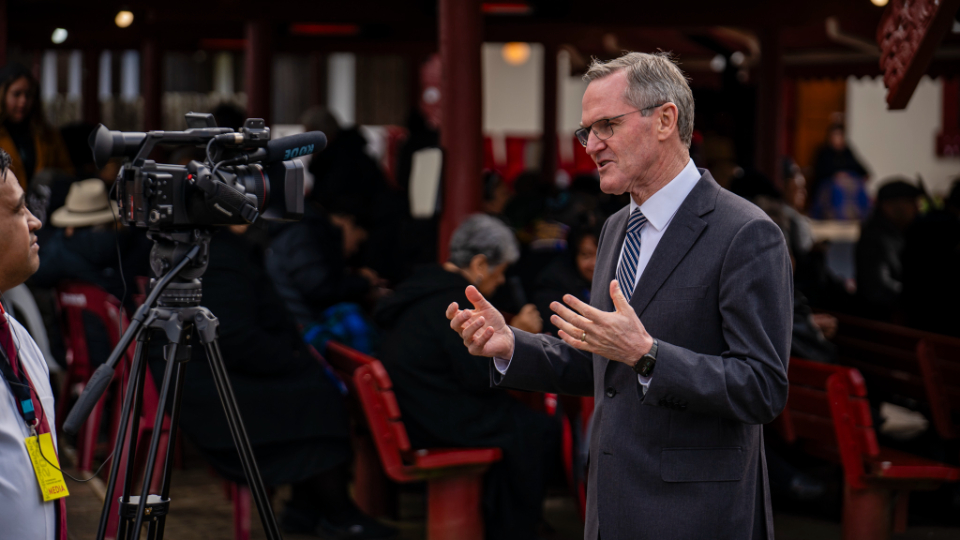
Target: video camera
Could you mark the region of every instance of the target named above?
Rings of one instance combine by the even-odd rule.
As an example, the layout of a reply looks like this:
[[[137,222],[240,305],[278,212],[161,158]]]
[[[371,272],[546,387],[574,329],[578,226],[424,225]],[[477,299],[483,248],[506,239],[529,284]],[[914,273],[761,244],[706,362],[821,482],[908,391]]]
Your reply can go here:
[[[124,225],[148,228],[152,231],[173,231],[209,226],[253,223],[259,217],[273,221],[300,220],[304,211],[303,164],[292,159],[322,150],[326,145],[326,136],[317,130],[270,141],[270,130],[262,119],[248,118],[239,131],[217,126],[212,114],[186,113],[187,131],[122,132],[109,130],[101,123],[91,135],[89,141],[97,168],[102,168],[111,157],[131,157],[132,161],[123,165],[118,176],[118,201]],[[157,144],[205,146],[206,156],[204,162],[192,161],[185,165],[160,164],[147,158]]]

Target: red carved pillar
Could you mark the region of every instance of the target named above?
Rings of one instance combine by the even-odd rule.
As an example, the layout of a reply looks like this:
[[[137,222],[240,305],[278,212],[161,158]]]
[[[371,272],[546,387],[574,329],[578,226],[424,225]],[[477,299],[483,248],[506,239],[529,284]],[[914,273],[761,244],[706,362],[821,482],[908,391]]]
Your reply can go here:
[[[442,263],[447,259],[450,239],[455,229],[467,216],[480,210],[482,198],[481,174],[482,166],[481,36],[482,19],[479,0],[439,0],[439,35],[443,77],[441,91],[442,116],[441,145],[444,149],[444,172],[443,205],[439,239],[439,258]]]
[[[541,167],[543,182],[548,185],[553,185],[555,181],[558,161],[557,132],[558,82],[557,58],[558,46],[554,43],[548,42],[543,44],[544,50],[543,82],[542,141]]]
[[[143,124],[145,131],[162,129],[162,97],[163,93],[162,82],[162,55],[156,38],[150,37],[144,40],[142,49],[141,78],[142,84],[141,93],[144,101]]]
[[[245,90],[247,94],[247,117],[252,118],[262,118],[269,126],[271,119],[271,97],[270,93],[272,76],[271,62],[272,52],[272,34],[270,25],[263,20],[246,22],[245,71]]]
[[[781,185],[779,161],[779,153],[785,122],[781,100],[783,96],[783,67],[781,38],[779,29],[774,27],[760,30],[761,57],[757,111],[756,154],[756,165],[759,171],[768,176],[777,186]]]
[[[83,50],[82,67],[82,85],[81,89],[82,109],[82,116],[84,121],[95,124],[100,122],[99,77],[99,73],[100,61],[98,51],[90,49]]]

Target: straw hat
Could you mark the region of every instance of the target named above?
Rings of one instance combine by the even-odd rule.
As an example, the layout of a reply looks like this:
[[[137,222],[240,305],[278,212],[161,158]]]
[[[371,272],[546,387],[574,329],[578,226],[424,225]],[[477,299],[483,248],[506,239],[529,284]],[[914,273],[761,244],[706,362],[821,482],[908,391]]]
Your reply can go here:
[[[65,205],[52,213],[50,223],[57,227],[81,227],[98,225],[113,222],[118,214],[118,202],[109,199],[105,185],[102,180],[94,178],[76,182],[71,185],[67,196]]]

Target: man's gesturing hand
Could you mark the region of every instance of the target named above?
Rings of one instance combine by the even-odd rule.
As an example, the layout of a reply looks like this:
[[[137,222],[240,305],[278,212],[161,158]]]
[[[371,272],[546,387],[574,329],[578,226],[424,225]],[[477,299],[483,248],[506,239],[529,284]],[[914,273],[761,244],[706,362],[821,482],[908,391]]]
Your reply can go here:
[[[604,312],[584,303],[572,295],[565,295],[563,299],[573,310],[558,302],[551,303],[550,307],[556,314],[551,316],[551,321],[559,329],[558,336],[574,348],[601,355],[611,360],[622,362],[631,366],[651,349],[653,340],[624,296],[616,280],[612,280],[610,286],[610,292],[615,308],[615,312]]]
[[[451,322],[449,326],[461,336],[470,353],[476,356],[493,357],[512,359],[515,344],[513,331],[508,327],[502,314],[491,305],[475,287],[471,285],[466,288],[466,297],[473,304],[474,309],[461,310],[456,302],[451,303],[446,310],[446,316]]]

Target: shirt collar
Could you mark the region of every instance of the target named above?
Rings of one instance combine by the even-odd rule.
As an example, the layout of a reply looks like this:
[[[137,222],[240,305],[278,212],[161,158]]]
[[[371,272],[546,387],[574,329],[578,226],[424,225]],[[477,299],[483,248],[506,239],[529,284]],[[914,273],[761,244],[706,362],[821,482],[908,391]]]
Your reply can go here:
[[[687,164],[677,176],[655,193],[639,207],[649,223],[658,231],[666,226],[702,176],[691,158]],[[631,196],[630,201],[630,212],[632,213],[638,206]]]

